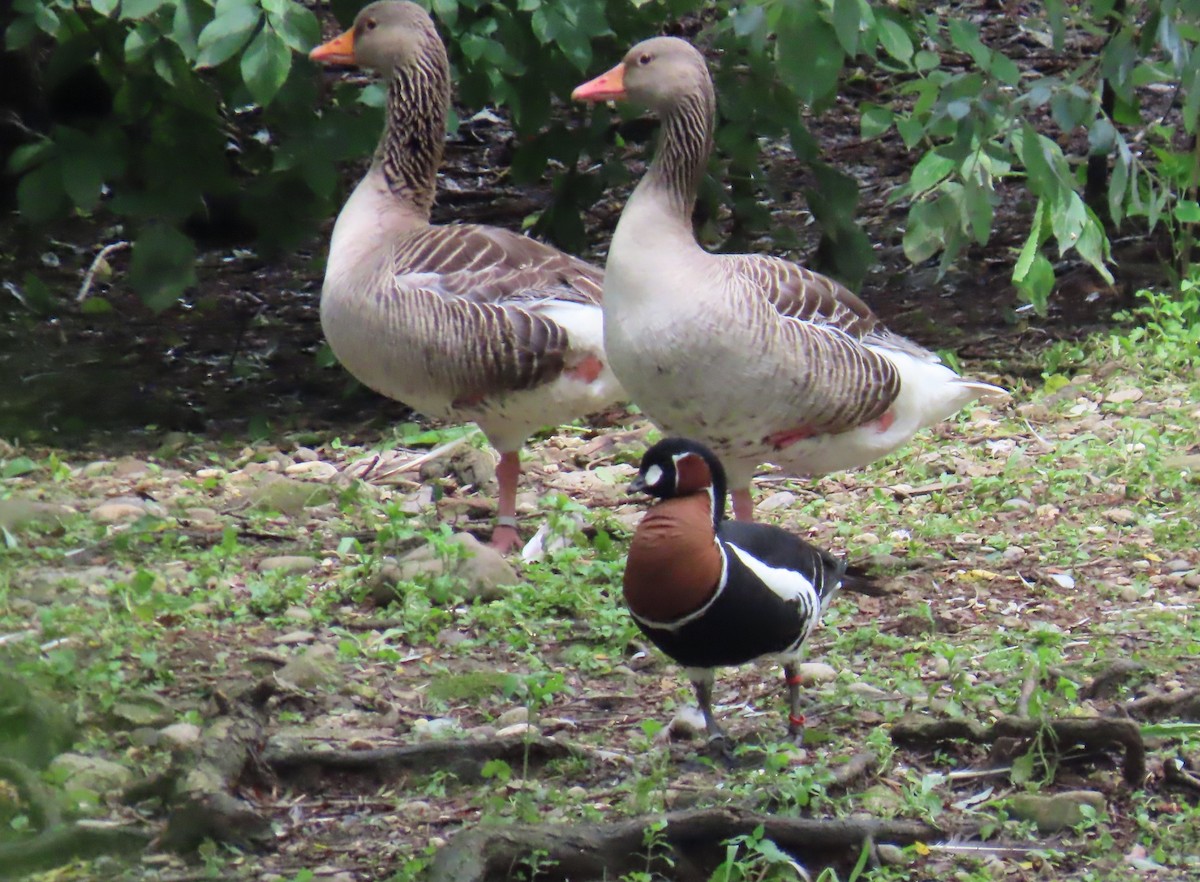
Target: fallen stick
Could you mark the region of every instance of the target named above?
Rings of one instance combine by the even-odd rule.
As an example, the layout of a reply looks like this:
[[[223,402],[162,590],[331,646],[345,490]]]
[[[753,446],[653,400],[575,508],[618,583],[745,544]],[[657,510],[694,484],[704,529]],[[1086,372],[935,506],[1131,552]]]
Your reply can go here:
[[[977,743],[992,743],[1001,738],[1042,739],[1042,746],[1060,752],[1073,745],[1081,745],[1090,749],[1105,749],[1117,744],[1124,748],[1123,778],[1133,787],[1140,786],[1146,775],[1145,749],[1139,726],[1132,720],[1105,718],[1046,720],[1024,719],[1012,716],[1000,718],[990,728],[969,720],[958,719],[952,720],[910,715],[897,722],[892,729],[892,741],[900,746],[925,747],[940,742],[959,739]]]
[[[584,748],[550,738],[514,736],[481,740],[439,741],[365,750],[325,749],[283,749],[269,745],[261,758],[279,778],[305,786],[328,777],[366,778],[379,783],[389,783],[413,774],[430,774],[440,771],[452,773],[464,782],[481,780],[483,767],[490,761],[502,760],[518,771],[525,765],[540,766],[552,760],[588,753]]]
[[[732,837],[750,834],[761,825],[764,835],[807,867],[838,865],[852,866],[865,842],[903,844],[942,837],[941,831],[922,822],[905,820],[787,818],[730,808],[683,811],[607,823],[483,826],[459,833],[435,857],[426,882],[507,882],[520,868],[536,866],[538,882],[619,878],[632,872],[662,873],[676,882],[706,882],[726,855],[725,842]],[[661,824],[653,849],[646,849],[646,829]]]

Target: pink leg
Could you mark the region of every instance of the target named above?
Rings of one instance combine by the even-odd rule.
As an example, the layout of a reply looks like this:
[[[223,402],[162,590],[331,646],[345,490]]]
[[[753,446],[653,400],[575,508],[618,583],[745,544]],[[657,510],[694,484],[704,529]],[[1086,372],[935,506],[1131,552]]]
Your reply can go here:
[[[494,530],[490,545],[501,553],[507,553],[520,540],[516,527],[516,498],[517,486],[521,470],[519,452],[502,452],[496,472],[498,487],[497,525]]]
[[[732,491],[732,503],[735,519],[742,521],[751,522],[754,520],[753,501],[749,487]]]

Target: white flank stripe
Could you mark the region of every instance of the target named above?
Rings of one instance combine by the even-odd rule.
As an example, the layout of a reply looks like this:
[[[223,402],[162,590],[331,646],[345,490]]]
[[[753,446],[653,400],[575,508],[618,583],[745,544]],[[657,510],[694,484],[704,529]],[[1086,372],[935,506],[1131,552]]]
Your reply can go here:
[[[808,610],[819,608],[819,599],[811,581],[798,571],[780,567],[773,567],[764,563],[734,544],[726,542],[727,546],[734,550],[740,560],[773,592],[786,601],[801,601]]]

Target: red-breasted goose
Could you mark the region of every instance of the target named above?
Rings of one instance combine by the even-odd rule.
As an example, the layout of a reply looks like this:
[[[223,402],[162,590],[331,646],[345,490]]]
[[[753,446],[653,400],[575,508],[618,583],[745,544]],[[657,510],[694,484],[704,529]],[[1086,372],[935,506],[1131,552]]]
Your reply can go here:
[[[695,690],[710,738],[719,739],[724,735],[711,710],[715,667],[741,664],[772,655],[781,661],[789,695],[789,731],[795,738],[803,735],[797,667],[804,644],[814,630],[824,608],[839,587],[867,594],[883,593],[868,575],[783,529],[770,525],[724,520],[726,477],[720,461],[706,446],[687,439],[669,438],[655,444],[645,453],[630,492],[646,492],[660,499],[645,513],[632,540],[623,580],[624,599],[637,625],[659,649],[683,666]]]
[[[840,284],[789,261],[759,254],[719,255],[706,252],[695,240],[690,216],[711,151],[715,103],[713,85],[701,53],[680,38],[658,37],[635,45],[615,68],[575,89],[573,96],[583,101],[627,100],[647,108],[662,119],[662,132],[653,161],[624,208],[609,248],[604,286],[605,346],[616,375],[643,412],[669,432],[702,440],[713,448],[730,470],[735,516],[746,521],[754,516],[749,486],[756,466],[770,460],[794,474],[815,475],[866,465],[905,444],[920,429],[947,418],[974,399],[1004,400],[1009,394],[998,387],[961,378],[929,351],[885,329],[867,305]]]
[[[584,262],[512,231],[480,225],[432,226],[429,219],[443,150],[450,85],[446,50],[426,10],[408,0],[384,0],[361,9],[351,30],[313,50],[309,56],[320,63],[357,65],[388,76],[387,123],[373,162],[340,213],[334,228],[321,299],[321,323],[332,350],[351,374],[372,389],[436,418],[476,422],[500,453],[498,517],[492,544],[505,551],[517,540],[515,498],[520,469],[519,450],[532,431],[597,411],[624,397],[603,352],[601,307],[602,272]]]

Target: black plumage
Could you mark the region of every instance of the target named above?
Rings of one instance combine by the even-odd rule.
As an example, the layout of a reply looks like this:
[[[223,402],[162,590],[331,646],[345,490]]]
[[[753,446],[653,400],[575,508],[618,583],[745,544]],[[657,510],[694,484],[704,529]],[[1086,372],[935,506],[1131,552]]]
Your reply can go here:
[[[790,698],[789,729],[795,738],[802,734],[797,668],[803,647],[830,598],[840,587],[868,594],[883,593],[869,575],[783,529],[771,525],[725,520],[725,473],[719,461],[708,448],[688,439],[668,438],[646,452],[630,490],[645,492],[660,499],[646,514],[632,542],[624,579],[625,600],[639,627],[657,647],[686,668],[695,688],[710,737],[724,736],[710,709],[715,667],[741,664],[767,656],[778,656],[783,665]]]

